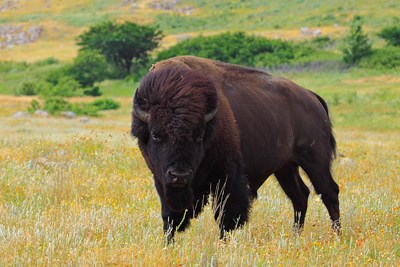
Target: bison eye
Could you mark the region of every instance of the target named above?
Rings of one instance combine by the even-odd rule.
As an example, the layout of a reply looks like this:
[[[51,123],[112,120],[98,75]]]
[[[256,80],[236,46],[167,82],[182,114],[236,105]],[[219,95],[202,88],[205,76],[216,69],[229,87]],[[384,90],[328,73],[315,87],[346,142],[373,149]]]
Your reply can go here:
[[[161,135],[160,135],[157,133],[153,131],[151,132],[151,136],[153,140],[153,141],[158,142],[158,143],[162,141],[162,139]]]
[[[204,132],[203,130],[197,138],[196,137],[196,142],[202,142],[204,137]]]

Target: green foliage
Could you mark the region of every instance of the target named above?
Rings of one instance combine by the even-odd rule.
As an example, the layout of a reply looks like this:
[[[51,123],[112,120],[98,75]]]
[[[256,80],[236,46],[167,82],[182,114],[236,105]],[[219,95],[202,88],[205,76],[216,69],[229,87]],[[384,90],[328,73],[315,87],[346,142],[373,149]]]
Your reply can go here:
[[[63,66],[62,67],[49,72],[45,79],[45,81],[54,86],[55,85],[59,84],[61,79],[65,77],[69,77],[72,78],[71,65],[69,64],[67,64]]]
[[[41,109],[40,103],[35,99],[33,99],[30,104],[30,107],[28,108],[28,112],[33,113],[35,113],[33,112],[39,109]]]
[[[120,106],[120,104],[114,100],[110,98],[106,98],[104,99],[100,99],[93,101],[95,102],[90,103],[99,110],[111,110],[118,109]]]
[[[242,32],[228,33],[230,32],[208,37],[201,36],[183,41],[172,47],[157,54],[157,61],[180,55],[193,55],[242,65],[262,67],[269,66],[276,66],[281,64],[288,63],[311,53],[313,48],[297,46],[289,42],[278,40],[270,40],[263,37],[253,36],[249,36]]]
[[[55,84],[50,83],[46,86],[42,87],[44,88],[39,91],[40,95],[47,97],[52,96],[71,97],[75,96],[79,96],[83,95],[83,90],[81,87],[80,83],[71,77],[69,76],[61,76],[63,77],[59,77]]]
[[[130,22],[126,22],[119,24],[109,21],[94,26],[82,34],[77,39],[77,44],[84,50],[98,50],[105,57],[108,62],[125,71],[125,75],[127,75],[131,72],[133,62],[138,64],[147,60],[150,52],[158,46],[158,44],[162,37],[162,33],[156,27],[150,26],[143,26]]]
[[[360,63],[360,67],[369,68],[381,69],[382,70],[387,69],[391,69],[400,68],[400,47],[390,46],[374,50],[373,51],[371,55],[362,59]]]
[[[65,100],[61,97],[49,97],[51,98],[46,98],[45,101],[43,109],[47,111],[51,114],[56,115],[64,111],[66,111],[70,110],[71,106],[71,104],[67,101]]]
[[[367,35],[363,33],[362,28],[362,21],[360,16],[355,16],[350,27],[350,33],[345,39],[345,46],[343,49],[343,59],[346,64],[350,66],[353,65],[357,65],[363,57],[370,55],[372,51],[372,47],[369,40]]]
[[[97,86],[92,86],[94,87],[85,88],[83,92],[84,95],[89,96],[101,96],[102,94],[102,93],[99,87]]]
[[[4,61],[0,61],[0,73],[10,73],[23,71],[27,69],[28,68],[28,64],[26,62],[22,62]]]
[[[49,65],[58,64],[59,62],[59,60],[53,57],[48,57],[50,58],[47,58],[43,60],[38,61],[33,64],[34,65],[38,67]]]
[[[70,68],[71,75],[84,87],[92,87],[95,82],[100,82],[107,78],[109,73],[108,68],[109,70],[108,64],[104,56],[97,51],[88,49],[86,50],[81,50],[78,55],[74,60],[73,64]]]
[[[30,96],[37,95],[38,90],[37,90],[36,86],[37,87],[35,83],[31,82],[24,82],[21,87],[15,90],[14,89],[14,94],[17,95],[25,95]]]
[[[68,111],[71,111],[78,115],[94,116],[95,117],[99,116],[99,112],[98,114],[99,109],[90,103],[72,103]]]
[[[119,108],[120,104],[116,101],[109,98],[96,100],[92,102],[88,103],[83,103],[79,102],[75,103],[71,103],[61,97],[57,96],[53,96],[51,97],[45,98],[43,108],[37,100],[32,100],[29,108],[28,109],[29,112],[32,113],[36,110],[43,109],[47,111],[53,115],[58,115],[62,112],[67,111],[72,111],[78,115],[99,116],[99,111],[110,110],[114,110]]]
[[[378,36],[386,40],[389,45],[396,46],[400,46],[400,25],[394,25],[396,26],[387,27],[382,29],[378,34]],[[400,24],[400,20],[398,23]]]

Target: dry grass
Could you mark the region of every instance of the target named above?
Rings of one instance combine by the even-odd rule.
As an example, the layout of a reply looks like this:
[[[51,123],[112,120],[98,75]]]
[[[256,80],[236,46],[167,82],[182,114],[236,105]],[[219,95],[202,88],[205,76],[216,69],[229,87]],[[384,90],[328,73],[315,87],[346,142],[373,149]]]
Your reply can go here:
[[[18,110],[29,102],[29,98],[1,97],[0,180],[0,265],[46,265],[50,266],[65,265],[168,266],[312,266],[328,265],[339,266],[398,266],[400,253],[398,239],[400,232],[400,182],[400,140],[398,132],[371,132],[336,129],[339,153],[353,161],[346,161],[340,156],[333,166],[334,175],[341,188],[340,198],[342,213],[343,235],[339,238],[330,232],[328,213],[316,194],[310,196],[305,230],[300,238],[294,236],[291,231],[292,207],[272,176],[259,192],[260,196],[253,207],[250,220],[243,229],[234,232],[225,244],[218,240],[218,231],[209,206],[186,232],[177,235],[175,246],[165,246],[158,198],[153,187],[151,176],[134,142],[129,135],[129,99],[122,100],[123,110],[105,114],[101,119],[91,119],[87,124],[60,118],[33,118],[17,119],[4,115],[14,109]],[[3,109],[5,102],[9,107],[6,113]]]

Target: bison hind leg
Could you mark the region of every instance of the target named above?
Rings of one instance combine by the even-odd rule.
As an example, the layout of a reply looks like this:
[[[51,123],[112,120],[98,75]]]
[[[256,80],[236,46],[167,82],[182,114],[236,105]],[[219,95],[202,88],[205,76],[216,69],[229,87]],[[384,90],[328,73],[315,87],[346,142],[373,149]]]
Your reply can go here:
[[[283,190],[291,201],[293,206],[294,212],[294,228],[297,233],[300,233],[303,228],[308,205],[308,198],[310,191],[301,178],[299,172],[299,166],[295,164],[287,164],[282,168],[275,172],[274,174]]]
[[[331,174],[330,165],[330,161],[327,160],[325,163],[319,161],[301,160],[300,165],[307,174],[316,191],[320,196],[329,213],[332,223],[332,229],[335,233],[340,234],[341,225],[340,222],[340,214],[338,194],[339,194],[339,186],[334,180]]]

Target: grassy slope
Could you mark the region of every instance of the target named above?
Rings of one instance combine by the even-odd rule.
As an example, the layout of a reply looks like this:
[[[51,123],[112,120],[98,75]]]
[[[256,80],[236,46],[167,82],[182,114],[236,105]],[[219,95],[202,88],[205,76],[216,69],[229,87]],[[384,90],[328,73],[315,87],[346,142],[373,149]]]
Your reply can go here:
[[[329,232],[329,220],[327,212],[317,195],[313,194],[310,198],[305,230],[301,238],[293,238],[291,228],[292,208],[274,178],[269,179],[259,192],[259,198],[254,205],[249,223],[241,230],[234,233],[226,244],[218,242],[218,231],[209,206],[187,232],[178,235],[175,246],[166,247],[163,240],[159,204],[149,172],[135,144],[128,135],[129,123],[130,100],[122,97],[123,106],[122,110],[107,112],[102,119],[91,119],[89,123],[83,124],[76,120],[56,118],[44,119],[37,118],[17,119],[1,116],[0,125],[2,130],[0,164],[0,265],[95,265],[173,266],[177,265],[224,266],[278,266],[305,266],[338,265],[363,266],[370,265],[395,266],[399,264],[400,252],[397,240],[400,228],[399,175],[399,156],[400,144],[397,130],[383,133],[350,129],[336,128],[339,154],[351,158],[353,162],[343,162],[341,157],[333,165],[334,175],[341,188],[340,199],[342,212],[343,234],[339,240]],[[29,98],[20,98],[0,96],[1,111],[20,108],[29,103]],[[332,114],[338,113],[335,107]]]
[[[19,9],[0,12],[0,24],[8,24],[21,25],[25,27],[32,25],[42,25],[45,29],[44,35],[38,42],[1,51],[0,60],[26,61],[31,62],[52,56],[64,60],[69,60],[76,55],[76,47],[74,40],[77,35],[95,23],[108,19],[129,20],[141,23],[157,23],[167,35],[162,44],[164,47],[175,43],[186,36],[201,34],[210,34],[227,30],[240,30],[260,34],[272,38],[301,39],[300,28],[306,26],[313,28],[319,27],[324,35],[341,36],[346,30],[347,24],[354,14],[364,15],[368,33],[374,33],[390,23],[400,8],[398,1],[335,1],[328,4],[324,1],[298,1],[294,0],[286,1],[284,5],[279,1],[270,1],[266,4],[256,0],[246,1],[201,1],[197,0],[185,1],[178,5],[177,9],[189,6],[194,7],[192,15],[185,15],[176,11],[162,11],[149,8],[149,0],[138,0],[135,8],[121,5],[122,1],[98,0],[53,1],[33,0],[21,0]],[[51,4],[46,7],[45,2]],[[289,20],[287,14],[291,14]]]
[[[212,211],[208,207],[187,232],[178,235],[176,245],[168,247],[164,246],[158,200],[151,180],[151,176],[134,142],[129,136],[130,106],[133,83],[121,81],[105,81],[101,85],[105,95],[117,97],[122,104],[122,109],[103,113],[103,117],[90,120],[87,124],[60,118],[43,119],[39,118],[15,119],[9,116],[14,112],[27,109],[32,98],[0,95],[0,265],[123,265],[146,266],[150,263],[156,266],[194,265],[267,266],[373,265],[396,266],[400,264],[400,249],[397,241],[400,227],[399,177],[400,77],[397,71],[379,71],[353,69],[342,72],[302,72],[274,73],[290,78],[300,84],[321,94],[328,102],[335,127],[339,153],[352,159],[354,163],[342,162],[341,156],[333,165],[334,175],[341,188],[340,198],[342,210],[343,236],[339,239],[329,233],[329,221],[326,209],[315,194],[310,197],[305,231],[300,239],[294,238],[291,231],[292,208],[273,177],[263,186],[253,208],[250,222],[240,231],[235,232],[226,245],[217,241],[218,230],[212,218]],[[374,32],[388,22],[399,4],[395,1],[352,1],[337,1],[329,6],[322,1],[293,1],[282,7],[273,1],[268,8],[261,7],[259,13],[266,14],[267,20],[249,24],[249,14],[257,1],[246,1],[246,9],[237,1],[216,1],[202,6],[203,1],[190,1],[201,7],[194,13],[207,28],[201,32],[210,33],[227,28],[233,30],[242,28],[273,37],[277,35],[295,39],[301,26],[316,27],[323,17],[332,13],[339,22],[329,21],[321,24],[323,30],[336,30],[338,35],[343,33],[345,23],[354,13],[367,15],[368,31]],[[120,1],[57,1],[60,5],[44,9],[42,0],[21,1],[25,9],[0,14],[0,22],[30,24],[43,23],[47,30],[42,40],[34,44],[0,52],[0,58],[31,62],[53,56],[67,61],[75,55],[74,37],[91,23],[110,16],[149,21],[149,17],[160,12],[149,9],[139,0],[140,9],[133,13],[128,8],[119,6]],[[31,65],[26,68],[18,64],[0,72],[0,92],[11,94],[14,87],[22,82],[45,74],[58,65],[39,67]],[[227,14],[235,14],[235,20],[215,20],[215,26],[207,22],[222,14],[217,8],[218,2],[228,9],[231,2],[237,4],[241,11],[234,9]],[[189,31],[176,27],[165,40],[164,46],[174,42],[183,34],[197,34],[199,29],[193,28]],[[182,19],[159,14],[162,28]],[[289,11],[293,15],[290,20],[284,19]],[[75,15],[72,20],[69,15],[72,11]]]

